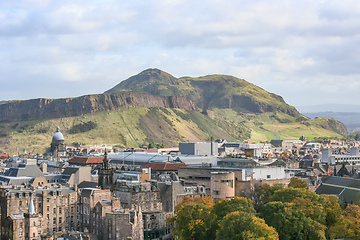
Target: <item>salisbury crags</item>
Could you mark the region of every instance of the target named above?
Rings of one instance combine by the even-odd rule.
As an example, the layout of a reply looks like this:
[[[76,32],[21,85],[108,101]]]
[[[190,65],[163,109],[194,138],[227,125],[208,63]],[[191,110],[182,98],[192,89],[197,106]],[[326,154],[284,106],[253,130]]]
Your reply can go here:
[[[274,112],[279,111],[294,117],[301,116],[295,108],[285,103],[282,97],[268,92],[244,80],[230,76],[224,75],[212,75],[195,78],[186,77],[176,78],[169,74],[158,69],[148,69],[120,83],[103,94],[88,95],[75,98],[53,99],[44,99],[44,98],[21,101],[13,101],[3,102],[0,106],[0,121],[5,122],[24,120],[44,119],[48,119],[77,116],[90,113],[104,111],[115,111],[122,108],[137,107],[178,108],[188,110],[199,110],[205,112],[214,108],[230,108],[234,109],[238,112],[249,112],[253,113]]]
[[[55,100],[46,99],[42,98],[23,101],[13,101],[5,102],[0,105],[0,121],[7,122],[23,120],[48,119],[77,116],[90,113],[105,111],[115,111],[122,108],[137,107],[175,108],[179,108],[187,110],[194,110],[194,105],[191,101],[179,96],[169,96],[165,97],[152,95],[144,93],[128,92],[124,92],[110,95],[106,94],[88,95],[75,98],[53,99]]]

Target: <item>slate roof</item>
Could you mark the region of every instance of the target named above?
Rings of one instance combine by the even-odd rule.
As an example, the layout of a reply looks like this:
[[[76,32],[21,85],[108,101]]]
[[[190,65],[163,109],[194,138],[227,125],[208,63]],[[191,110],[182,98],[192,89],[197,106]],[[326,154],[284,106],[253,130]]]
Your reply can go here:
[[[323,183],[335,185],[339,186],[343,186],[357,188],[360,190],[360,179],[356,179],[343,177],[334,176],[330,176],[322,181]]]
[[[65,175],[71,175],[77,172],[79,168],[80,167],[69,166],[67,167],[66,167],[62,174]]]
[[[319,194],[335,195],[339,197],[340,199],[346,203],[355,203],[359,201],[360,201],[360,179],[356,179],[343,177],[334,176],[330,176],[330,177],[323,179],[323,181],[321,185],[316,189],[316,193]]]
[[[179,167],[186,167],[186,164],[184,163],[149,163],[144,165],[143,164],[142,168],[147,168],[152,167],[150,168],[154,170],[165,171],[177,171]]]
[[[111,206],[112,202],[113,201],[107,200],[101,200],[99,203],[103,206]]]
[[[0,183],[3,182],[7,184],[8,185],[15,185],[17,186],[26,184],[30,182],[35,178],[33,177],[26,177],[28,176],[16,177],[0,175]]]
[[[22,177],[26,176],[31,177],[43,177],[44,175],[44,173],[40,170],[38,166],[34,164],[19,164],[19,166],[17,167],[12,167],[8,170],[6,171],[4,175],[6,176],[17,177]]]
[[[86,188],[82,190],[80,195],[83,197],[90,197],[93,192],[93,189],[87,188]]]
[[[98,182],[92,182],[85,181],[81,182],[78,186],[78,188],[97,188],[98,186]]]

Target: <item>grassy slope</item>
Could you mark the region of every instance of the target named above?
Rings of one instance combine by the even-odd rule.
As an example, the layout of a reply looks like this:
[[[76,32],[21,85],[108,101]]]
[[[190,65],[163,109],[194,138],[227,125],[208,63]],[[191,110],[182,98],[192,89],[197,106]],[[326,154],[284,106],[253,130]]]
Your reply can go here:
[[[15,123],[0,123],[0,151],[16,155],[17,147],[19,152],[27,151],[33,153],[42,153],[50,144],[56,126],[60,126],[61,130],[65,137],[66,143],[81,142],[87,145],[99,145],[103,144],[114,145],[119,145],[123,147],[138,147],[153,141],[163,143],[167,146],[176,146],[179,141],[202,141],[209,140],[211,136],[215,138],[222,138],[228,141],[236,141],[249,140],[255,142],[265,142],[275,139],[273,135],[260,129],[259,126],[277,134],[283,139],[297,139],[302,135],[308,138],[323,136],[332,136],[341,137],[340,135],[318,126],[324,119],[317,119],[309,122],[308,126],[299,122],[288,115],[280,113],[247,114],[239,113],[231,109],[215,109],[206,115],[196,111],[189,111],[178,109],[134,108],[130,108],[114,112],[100,112],[81,116],[39,121],[26,121]],[[84,133],[70,134],[69,129],[75,124],[90,122],[96,122],[98,127]]]
[[[138,108],[129,108],[120,111],[112,112],[100,112],[76,117],[72,117],[39,121],[26,121],[14,123],[0,123],[0,132],[9,135],[5,137],[0,137],[0,150],[7,153],[16,154],[17,150],[21,153],[26,149],[28,153],[43,153],[46,148],[50,146],[52,136],[56,129],[56,126],[60,126],[61,131],[64,135],[66,144],[76,142],[83,143],[87,145],[99,145],[103,144],[114,145],[119,145],[123,147],[139,147],[152,141],[163,143],[167,146],[176,146],[179,141],[204,141],[210,139],[210,135],[216,138],[224,138],[235,141],[239,136],[226,133],[231,129],[230,125],[211,118],[199,112],[176,109]],[[91,121],[97,123],[97,127],[84,133],[70,134],[69,130],[74,125],[81,123],[85,123]]]

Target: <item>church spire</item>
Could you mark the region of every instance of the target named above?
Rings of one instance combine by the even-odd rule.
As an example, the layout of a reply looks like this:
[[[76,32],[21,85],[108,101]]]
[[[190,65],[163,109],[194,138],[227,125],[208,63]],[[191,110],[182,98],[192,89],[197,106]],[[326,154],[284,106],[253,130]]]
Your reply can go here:
[[[103,168],[105,169],[109,169],[109,163],[107,150],[105,149],[104,157],[103,162]]]
[[[28,214],[32,215],[35,214],[36,214],[35,209],[33,198],[32,195],[30,201],[28,212]]]

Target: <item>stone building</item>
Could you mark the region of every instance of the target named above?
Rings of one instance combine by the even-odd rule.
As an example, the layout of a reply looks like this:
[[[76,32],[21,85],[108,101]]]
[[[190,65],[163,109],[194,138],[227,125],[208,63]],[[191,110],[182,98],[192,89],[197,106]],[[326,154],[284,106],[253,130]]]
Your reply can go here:
[[[95,221],[92,222],[93,226],[93,233],[99,236],[100,239],[137,239],[141,240],[144,239],[143,220],[141,210],[137,211],[128,209],[123,209],[121,208],[119,199],[113,197],[111,201],[105,200],[98,202],[95,207],[92,213],[95,217]]]
[[[211,186],[211,196],[214,200],[223,199],[229,199],[234,197],[235,195],[235,176],[234,172],[228,172],[218,171],[216,172],[211,172],[210,184]]]
[[[141,182],[131,183],[124,181],[122,182],[117,182],[114,192],[117,198],[119,198],[122,206],[125,209],[133,209],[137,211],[142,211],[142,215],[144,227],[144,239],[158,239],[165,234],[165,227],[166,215],[162,209],[162,205],[160,193],[158,188],[156,182]]]
[[[175,210],[175,206],[180,203],[181,203],[185,196],[194,198],[199,196],[204,198],[206,195],[205,187],[196,185],[185,186],[183,182],[180,181],[178,177],[174,172],[170,174],[161,174],[158,178],[157,186],[158,186],[161,198],[162,205],[162,209],[165,215],[165,220],[169,217],[173,217]],[[171,232],[172,225],[165,223],[165,228],[164,235],[162,238],[163,240],[168,239],[173,239]]]
[[[26,239],[27,234],[32,239],[47,234],[59,235],[71,230],[76,230],[77,226],[77,194],[76,189],[57,185],[47,186],[34,188],[9,186],[0,188],[1,225],[2,226],[1,235],[1,239]],[[11,229],[19,229],[17,232],[11,232]],[[33,225],[35,221],[37,228]],[[27,231],[24,230],[28,227]],[[19,228],[14,228],[15,226]]]
[[[96,188],[85,188],[80,191],[79,195],[78,212],[79,222],[79,226],[78,230],[83,231],[87,230],[91,233],[93,233],[93,222],[97,219],[91,213],[95,207],[96,204],[104,200],[110,200],[111,198],[111,194],[110,190],[103,190]]]

